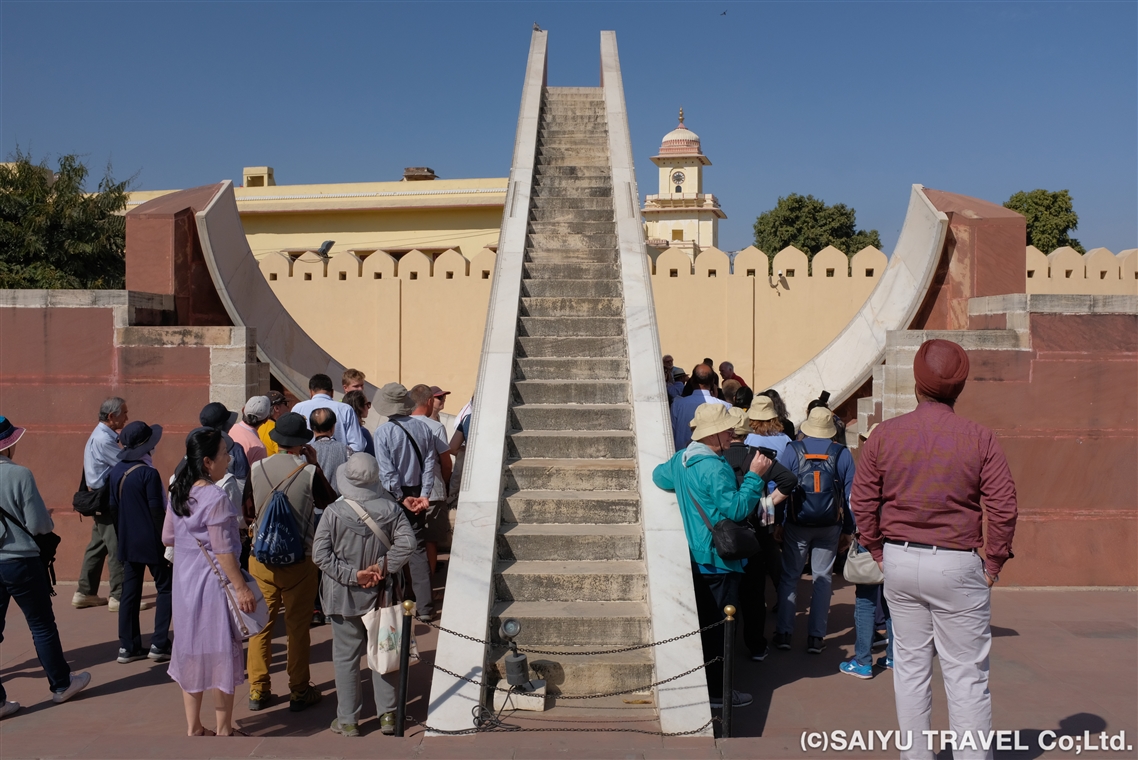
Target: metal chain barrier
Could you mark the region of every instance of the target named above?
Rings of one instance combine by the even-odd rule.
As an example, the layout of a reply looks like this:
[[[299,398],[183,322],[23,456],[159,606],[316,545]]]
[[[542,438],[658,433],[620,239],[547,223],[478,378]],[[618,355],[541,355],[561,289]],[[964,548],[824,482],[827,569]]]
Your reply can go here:
[[[528,654],[534,654],[568,656],[591,656],[620,653],[656,647],[671,643],[700,634],[726,624],[726,620],[721,620],[712,624],[690,632],[659,641],[619,648],[587,651],[568,651],[531,649],[519,646],[517,651]],[[417,622],[423,623],[439,631],[473,642],[482,644],[486,646],[501,646],[500,642],[495,642],[460,633],[443,627],[433,622],[421,619]]]

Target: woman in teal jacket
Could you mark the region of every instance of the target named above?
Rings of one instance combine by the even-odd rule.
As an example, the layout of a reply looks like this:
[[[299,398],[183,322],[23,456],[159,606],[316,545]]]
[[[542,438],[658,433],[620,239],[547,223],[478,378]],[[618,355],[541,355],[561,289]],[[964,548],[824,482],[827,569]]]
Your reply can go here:
[[[764,490],[764,476],[771,466],[771,460],[757,453],[742,483],[737,486],[734,471],[721,454],[731,445],[735,421],[721,404],[706,404],[698,407],[691,424],[694,429],[691,443],[653,471],[653,481],[660,489],[676,492],[691,557],[693,577],[700,628],[711,625],[723,619],[723,608],[728,605],[738,606],[740,585],[743,577],[744,560],[725,560],[715,551],[708,523],[713,525],[726,518],[742,523],[754,510]],[[707,667],[707,682],[712,708],[722,707],[722,664],[716,663]],[[705,662],[723,655],[723,633],[716,628],[701,635]],[[752,703],[751,695],[736,691],[731,695],[734,706],[741,707]],[[706,523],[696,507],[697,502],[707,516]]]

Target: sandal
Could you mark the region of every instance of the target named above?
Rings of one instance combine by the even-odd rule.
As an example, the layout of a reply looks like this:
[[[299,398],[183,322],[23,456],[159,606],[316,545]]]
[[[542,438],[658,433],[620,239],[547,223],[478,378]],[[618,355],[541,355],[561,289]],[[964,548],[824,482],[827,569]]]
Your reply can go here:
[[[234,736],[247,737],[250,735],[236,728],[232,728],[231,733],[225,736]]]
[[[192,736],[199,737],[202,736],[216,736],[215,732],[202,726],[202,733],[189,734]]]

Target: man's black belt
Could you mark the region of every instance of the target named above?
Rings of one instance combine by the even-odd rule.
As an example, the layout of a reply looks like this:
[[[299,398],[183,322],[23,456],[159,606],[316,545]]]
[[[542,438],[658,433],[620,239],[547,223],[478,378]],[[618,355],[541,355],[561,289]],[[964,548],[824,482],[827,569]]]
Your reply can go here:
[[[903,541],[885,538],[883,542],[891,544],[938,551],[946,551],[959,552],[976,553],[977,549],[964,549],[938,546],[934,545],[910,541]]]

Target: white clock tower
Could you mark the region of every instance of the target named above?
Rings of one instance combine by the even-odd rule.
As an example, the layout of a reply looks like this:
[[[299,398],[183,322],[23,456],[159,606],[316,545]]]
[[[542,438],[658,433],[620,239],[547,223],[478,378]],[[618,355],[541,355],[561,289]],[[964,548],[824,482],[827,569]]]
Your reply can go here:
[[[699,137],[685,126],[683,108],[679,113],[679,126],[664,136],[659,154],[650,158],[659,168],[659,194],[647,196],[642,213],[645,219],[647,244],[652,248],[663,249],[671,247],[686,249],[693,258],[703,247],[718,247],[718,220],[727,218],[714,195],[703,193],[702,169],[712,163],[702,152]]]

